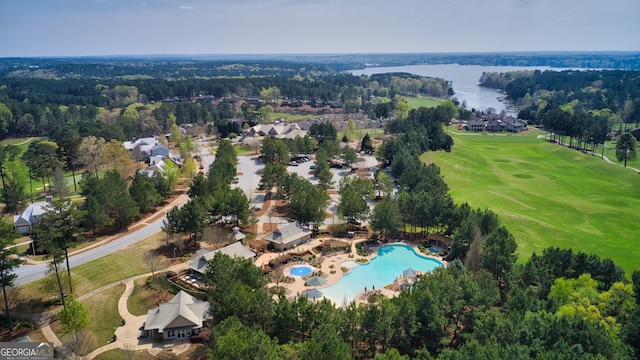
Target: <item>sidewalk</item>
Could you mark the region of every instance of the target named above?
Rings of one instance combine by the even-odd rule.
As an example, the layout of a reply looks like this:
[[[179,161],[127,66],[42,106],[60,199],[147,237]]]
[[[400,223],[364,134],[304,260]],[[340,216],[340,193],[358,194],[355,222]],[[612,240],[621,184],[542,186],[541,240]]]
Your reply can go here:
[[[82,359],[93,359],[100,354],[113,349],[121,349],[129,351],[146,350],[152,355],[156,355],[161,352],[166,352],[165,346],[170,345],[172,354],[176,355],[188,350],[191,345],[188,340],[156,342],[148,339],[137,339],[140,333],[139,329],[146,318],[146,315],[137,316],[130,313],[127,306],[128,299],[134,288],[134,280],[151,276],[151,273],[146,273],[106,285],[81,296],[77,300],[82,300],[109,288],[123,284],[127,287],[118,302],[118,310],[120,315],[125,321],[125,325],[118,327],[115,331],[116,341],[100,347],[84,357]],[[40,329],[49,342],[53,342],[55,347],[60,347],[64,345],[52,330],[49,325],[45,325]],[[163,271],[171,271],[178,272],[188,267],[188,261],[168,267]]]

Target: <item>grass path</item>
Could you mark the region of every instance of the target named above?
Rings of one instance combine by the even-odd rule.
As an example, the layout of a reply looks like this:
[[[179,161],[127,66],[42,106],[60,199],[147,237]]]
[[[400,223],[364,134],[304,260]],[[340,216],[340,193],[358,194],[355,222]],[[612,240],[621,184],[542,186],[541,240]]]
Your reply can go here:
[[[467,202],[474,208],[488,208],[499,214],[503,222],[514,235],[519,245],[520,260],[528,258],[533,252],[540,253],[542,249],[552,246],[572,249],[611,258],[629,274],[634,270],[640,270],[640,249],[635,242],[638,232],[638,210],[640,206],[640,176],[634,172],[604,161],[598,156],[587,155],[558,145],[548,143],[536,137],[542,133],[533,129],[529,134],[507,136],[503,135],[469,136],[453,134],[455,144],[451,153],[440,152],[423,154],[422,159],[439,165],[454,198],[458,203]]]

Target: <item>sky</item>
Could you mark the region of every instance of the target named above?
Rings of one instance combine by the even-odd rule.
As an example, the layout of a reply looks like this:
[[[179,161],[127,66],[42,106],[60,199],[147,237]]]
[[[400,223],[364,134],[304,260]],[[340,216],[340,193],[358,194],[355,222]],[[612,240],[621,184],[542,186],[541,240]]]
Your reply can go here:
[[[136,55],[159,54],[311,54],[336,53],[492,52],[520,51],[640,51],[640,0],[309,0],[0,0],[0,57]]]

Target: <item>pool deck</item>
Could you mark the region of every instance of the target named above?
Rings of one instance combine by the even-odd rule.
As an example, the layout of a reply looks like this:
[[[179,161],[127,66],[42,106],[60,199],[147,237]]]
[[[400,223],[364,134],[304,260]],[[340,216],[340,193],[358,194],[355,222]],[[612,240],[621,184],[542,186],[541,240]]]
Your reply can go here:
[[[342,277],[343,273],[341,269],[343,263],[347,261],[352,261],[356,262],[360,259],[366,259],[369,261],[377,256],[379,247],[387,245],[406,245],[411,246],[419,255],[437,260],[447,266],[447,262],[439,256],[429,254],[425,254],[419,251],[416,244],[401,241],[375,245],[370,247],[370,254],[366,256],[357,255],[356,248],[356,244],[366,241],[366,239],[351,241],[351,252],[325,256],[321,257],[321,267],[319,268],[325,276],[327,284],[321,287],[314,287],[306,286],[303,277],[294,276],[294,282],[278,284],[288,290],[286,296],[289,298],[299,296],[303,291],[314,289],[322,289],[338,282]],[[332,238],[317,238],[287,252],[294,254],[308,251],[322,244],[322,241],[334,239]],[[261,266],[268,263],[270,259],[282,253],[267,253],[260,256],[256,261],[256,265]],[[366,295],[364,289],[356,295],[355,300],[357,304],[363,303],[367,303],[367,297],[374,292],[369,288]],[[386,286],[382,289],[376,289],[375,291],[388,297],[395,297],[399,295],[399,291],[393,291]],[[283,265],[287,271],[291,267],[300,265],[299,263]],[[268,283],[267,287],[275,286],[275,283]],[[285,270],[284,275],[289,273]]]

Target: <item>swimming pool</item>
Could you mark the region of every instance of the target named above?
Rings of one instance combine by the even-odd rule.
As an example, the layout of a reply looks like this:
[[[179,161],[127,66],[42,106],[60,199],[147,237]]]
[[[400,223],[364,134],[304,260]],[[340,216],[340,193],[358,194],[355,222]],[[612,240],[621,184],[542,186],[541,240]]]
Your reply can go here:
[[[365,287],[368,289],[377,288],[381,288],[393,282],[397,277],[402,275],[403,271],[409,268],[423,272],[430,272],[444,264],[440,261],[417,254],[410,246],[399,244],[385,245],[378,250],[378,256],[374,258],[367,264],[355,266],[336,283],[325,288],[318,289],[322,294],[326,298],[338,305],[342,305],[345,301],[349,303],[354,300],[358,292],[363,291]]]
[[[440,250],[436,248],[430,247],[429,246],[428,251],[434,254],[439,254],[440,252]]]
[[[309,266],[303,265],[301,266],[295,266],[289,269],[289,272],[291,276],[305,276],[310,274],[314,270]]]

